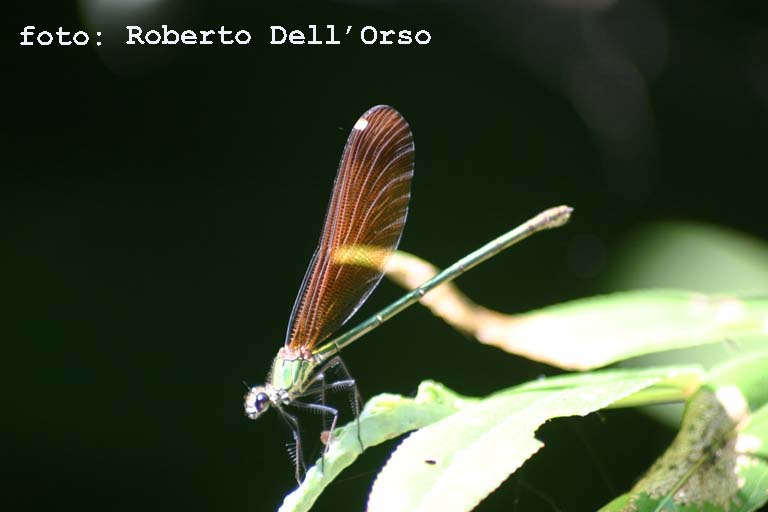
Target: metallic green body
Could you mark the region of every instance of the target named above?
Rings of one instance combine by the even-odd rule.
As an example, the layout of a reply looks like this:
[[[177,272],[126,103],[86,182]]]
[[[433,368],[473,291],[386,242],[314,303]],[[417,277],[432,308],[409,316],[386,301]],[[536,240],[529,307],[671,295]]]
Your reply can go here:
[[[313,380],[313,373],[317,366],[316,362],[310,359],[298,358],[287,359],[282,354],[278,354],[274,361],[268,382],[272,389],[281,391],[289,402],[293,397],[301,396]]]
[[[428,292],[441,284],[449,282],[465,272],[533,234],[544,229],[549,229],[561,226],[567,222],[573,209],[564,205],[546,210],[519,226],[490,242],[459,260],[450,266],[363,322],[354,328],[313,350],[312,354],[319,360],[326,360],[335,355],[342,349],[421,299]]]

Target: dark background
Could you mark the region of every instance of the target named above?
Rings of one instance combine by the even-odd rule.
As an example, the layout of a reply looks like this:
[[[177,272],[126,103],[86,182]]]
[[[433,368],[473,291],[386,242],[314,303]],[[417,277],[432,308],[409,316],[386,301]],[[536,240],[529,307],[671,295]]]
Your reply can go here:
[[[258,2],[103,2],[52,3],[9,18],[3,79],[6,86],[1,187],[3,263],[0,279],[6,301],[2,358],[2,499],[20,510],[273,510],[296,482],[283,446],[288,436],[275,414],[251,423],[242,414],[243,381],[260,383],[282,341],[292,303],[317,239],[339,156],[351,125],[370,105],[395,105],[412,124],[417,148],[412,205],[401,247],[443,266],[544,208],[565,202],[577,208],[571,226],[533,239],[462,277],[458,284],[479,302],[511,313],[610,290],[602,279],[626,233],[649,222],[669,218],[695,218],[766,238],[764,174],[768,164],[768,20],[765,9],[742,3],[573,0],[506,2],[284,2],[279,6]],[[548,446],[483,504],[479,510],[591,510],[627,490],[675,433],[634,411],[613,412],[549,424],[538,433]],[[381,392],[413,393],[421,379],[433,378],[462,393],[480,395],[557,370],[477,345],[417,306],[348,349],[344,357],[366,398]],[[429,46],[365,46],[349,35],[340,46],[269,46],[269,25],[304,28],[309,24],[425,30],[433,36]],[[124,24],[157,27],[250,30],[250,46],[125,47]],[[394,444],[371,450],[321,497],[316,510],[361,510],[373,477]],[[104,32],[102,47],[19,47],[23,26]],[[359,317],[397,297],[401,290],[384,281]]]

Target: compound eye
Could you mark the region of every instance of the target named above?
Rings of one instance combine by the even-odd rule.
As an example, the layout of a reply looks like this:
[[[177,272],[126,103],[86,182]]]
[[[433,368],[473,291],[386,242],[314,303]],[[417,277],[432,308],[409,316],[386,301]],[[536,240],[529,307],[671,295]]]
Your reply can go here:
[[[265,411],[269,406],[269,398],[266,393],[262,392],[257,394],[254,403],[256,409],[259,413]]]

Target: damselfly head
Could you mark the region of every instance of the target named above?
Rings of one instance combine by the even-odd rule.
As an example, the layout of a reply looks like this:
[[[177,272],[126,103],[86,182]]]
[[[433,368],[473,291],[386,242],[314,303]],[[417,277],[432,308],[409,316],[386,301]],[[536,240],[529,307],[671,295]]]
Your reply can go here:
[[[264,412],[269,408],[271,401],[268,391],[264,386],[254,386],[245,394],[244,404],[245,414],[251,419],[255,420]]]

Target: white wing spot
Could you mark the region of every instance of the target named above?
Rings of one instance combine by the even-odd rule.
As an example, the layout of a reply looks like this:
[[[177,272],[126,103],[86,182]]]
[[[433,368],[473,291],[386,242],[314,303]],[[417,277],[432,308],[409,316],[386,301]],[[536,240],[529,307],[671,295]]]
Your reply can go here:
[[[352,128],[359,130],[363,130],[367,127],[369,123],[367,119],[360,117]]]

